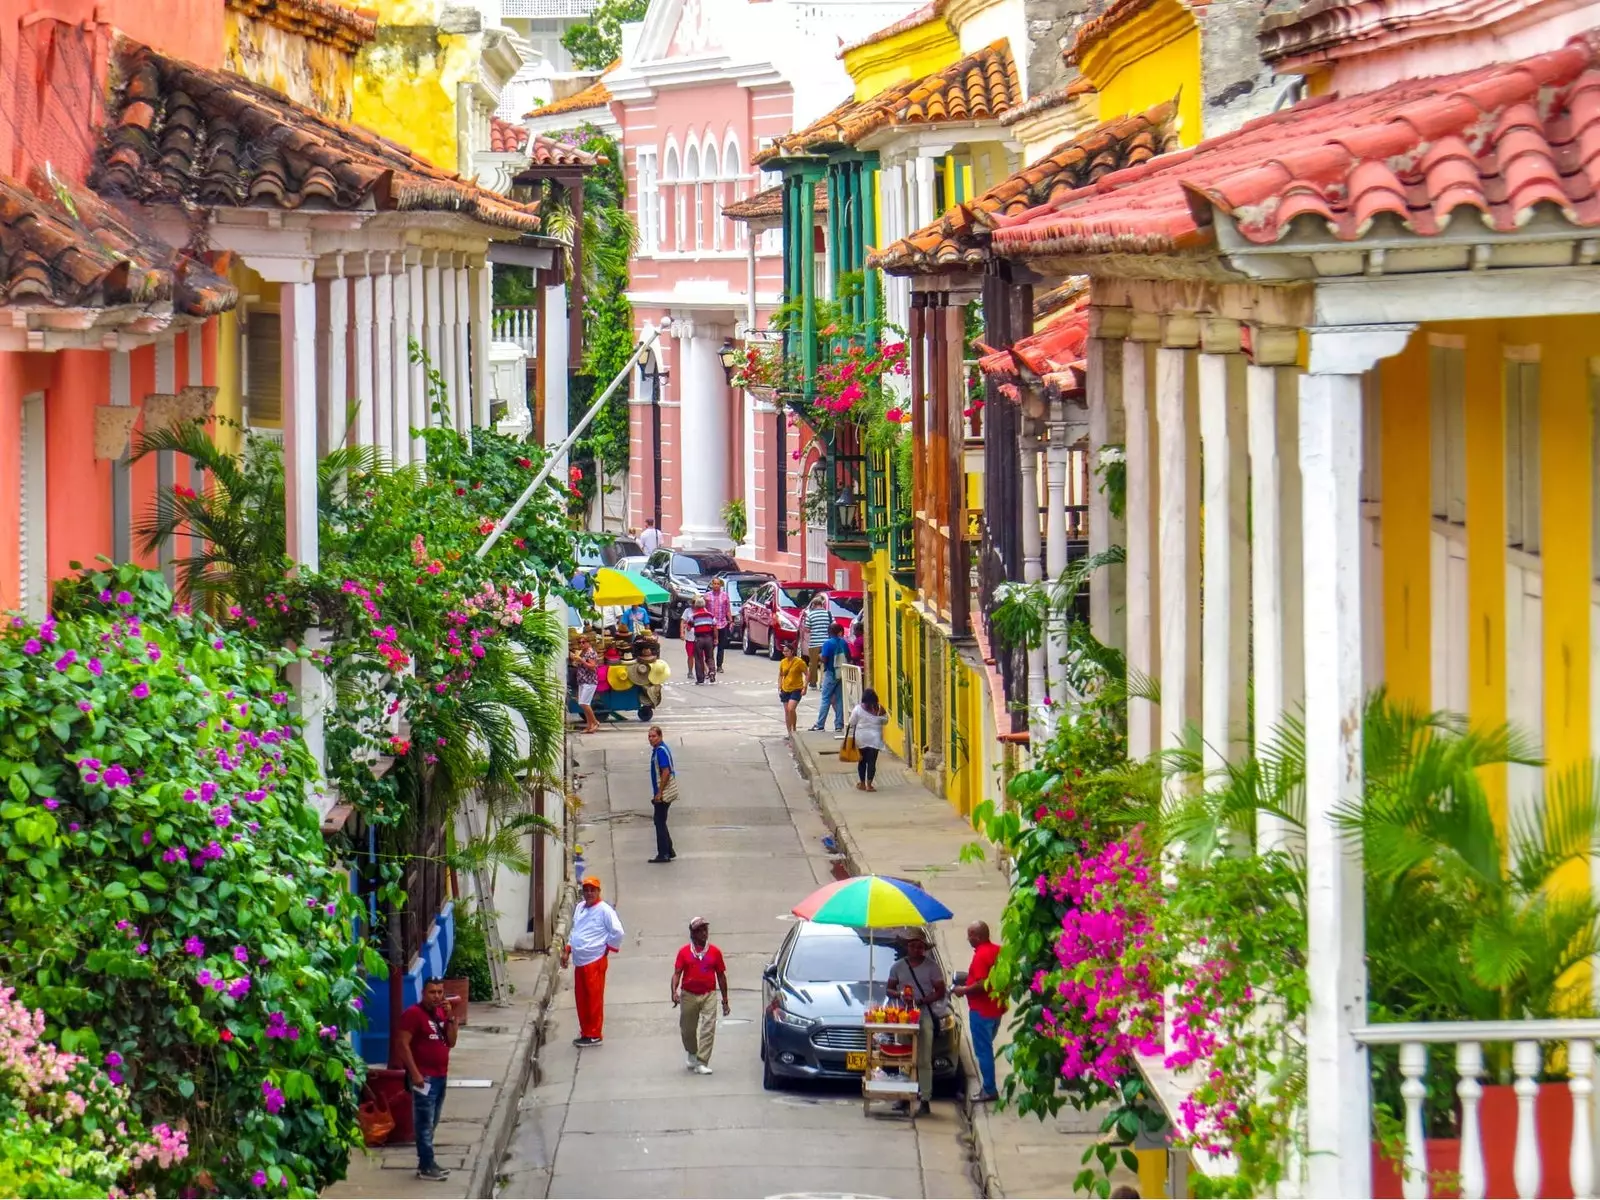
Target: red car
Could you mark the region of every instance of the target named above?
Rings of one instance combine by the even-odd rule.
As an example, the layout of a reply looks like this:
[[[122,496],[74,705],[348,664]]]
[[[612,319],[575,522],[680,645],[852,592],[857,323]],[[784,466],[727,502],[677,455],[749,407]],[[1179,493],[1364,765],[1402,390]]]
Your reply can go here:
[[[765,584],[746,596],[743,604],[744,652],[752,655],[765,648],[772,659],[781,658],[784,644],[798,645],[804,610],[818,593],[828,596],[830,613],[835,621],[852,619],[860,613],[864,598],[861,592],[836,591],[824,583],[811,581],[781,581]]]

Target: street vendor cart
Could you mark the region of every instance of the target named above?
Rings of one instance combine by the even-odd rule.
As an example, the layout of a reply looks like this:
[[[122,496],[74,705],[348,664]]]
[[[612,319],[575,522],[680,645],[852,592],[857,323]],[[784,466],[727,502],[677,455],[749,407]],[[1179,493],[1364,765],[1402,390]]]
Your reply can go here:
[[[919,1088],[917,1060],[917,1041],[920,1034],[920,1014],[915,1010],[883,1008],[868,1011],[864,1022],[867,1050],[862,1084],[863,1112],[869,1116],[873,1102],[907,1105],[910,1119],[914,1125],[918,1109]]]

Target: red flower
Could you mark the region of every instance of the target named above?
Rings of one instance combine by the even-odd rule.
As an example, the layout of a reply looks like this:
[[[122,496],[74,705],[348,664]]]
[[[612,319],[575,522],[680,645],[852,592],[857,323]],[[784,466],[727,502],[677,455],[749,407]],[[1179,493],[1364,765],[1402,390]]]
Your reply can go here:
[[[455,493],[458,497],[466,495],[466,489],[459,486],[455,488]]]
[[[397,736],[389,739],[389,744],[397,756],[404,756],[409,754],[411,749],[411,743],[407,740]]]
[[[516,461],[518,466],[524,469],[530,469],[532,465],[531,459],[524,457],[519,457]]]
[[[483,486],[482,481],[477,481],[472,484],[472,490],[478,490]]]
[[[479,534],[486,536],[493,531],[496,523],[492,518],[485,517],[480,520],[477,527]]]
[[[174,484],[172,489],[175,495],[182,498],[191,499],[197,498],[197,493],[193,489],[181,484]]]
[[[571,482],[575,484],[580,482],[583,478],[583,472],[581,468],[577,466],[572,466],[569,471],[569,478]]]
[[[235,1039],[231,1030],[227,1028],[223,1028],[219,1034],[220,1040],[226,1043],[231,1042]]]
[[[513,544],[518,550],[526,549],[526,541],[522,538],[518,537],[513,540]]]

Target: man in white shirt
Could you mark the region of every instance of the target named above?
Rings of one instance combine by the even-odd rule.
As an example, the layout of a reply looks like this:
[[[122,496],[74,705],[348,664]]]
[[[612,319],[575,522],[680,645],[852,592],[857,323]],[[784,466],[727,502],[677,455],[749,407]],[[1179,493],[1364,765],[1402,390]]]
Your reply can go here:
[[[653,518],[646,518],[644,527],[638,538],[640,546],[647,555],[653,552],[661,545],[662,535],[655,525]]]
[[[561,965],[564,969],[570,964],[574,969],[574,985],[580,1032],[573,1044],[580,1047],[595,1046],[602,1044],[605,977],[610,954],[620,951],[624,929],[614,909],[601,899],[601,884],[596,876],[585,876],[581,886],[583,899],[576,909],[567,942],[562,951]]]

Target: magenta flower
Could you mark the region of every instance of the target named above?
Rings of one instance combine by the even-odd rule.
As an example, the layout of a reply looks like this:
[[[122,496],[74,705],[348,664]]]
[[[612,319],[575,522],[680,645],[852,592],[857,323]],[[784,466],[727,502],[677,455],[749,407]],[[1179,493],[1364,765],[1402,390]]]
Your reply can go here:
[[[233,956],[236,961],[242,963],[247,963],[249,960],[249,951],[244,945],[236,945],[233,951]]]
[[[107,789],[113,789],[128,786],[131,782],[131,776],[125,768],[117,763],[105,768],[100,780]],[[147,833],[145,844],[149,844],[149,837]],[[86,775],[85,782],[93,782]]]
[[[151,662],[160,662],[162,655],[160,648],[156,643],[150,642],[145,647],[147,656]]]
[[[65,672],[76,660],[77,656],[74,650],[69,649],[55,662],[54,667],[57,672]]]
[[[112,1051],[106,1055],[105,1060],[106,1065],[110,1067],[117,1067],[122,1065],[124,1060],[118,1052]]]
[[[150,689],[148,683],[141,681],[131,690],[131,696],[136,699],[142,699],[147,698],[150,694]]]
[[[92,657],[88,663],[88,668],[92,675],[98,677],[103,674],[103,667],[101,662],[98,658]]]
[[[23,649],[24,653],[30,655],[38,655],[42,650],[42,645],[38,638],[29,638],[24,642]]]
[[[123,606],[131,606],[133,602],[133,596],[129,591],[123,590],[117,593],[115,599],[117,604]]]
[[[258,1169],[253,1174],[251,1180],[252,1185],[259,1188],[267,1186],[267,1177],[264,1171]]]
[[[224,804],[211,810],[211,817],[215,826],[219,828],[225,828],[231,823],[232,811],[230,805]]]
[[[43,799],[43,803],[46,808],[53,811],[59,807],[60,801],[55,798],[51,797]]]
[[[262,1082],[262,1091],[266,1108],[269,1114],[276,1115],[284,1105],[285,1101],[284,1093],[272,1084],[270,1079]]]
[[[203,941],[196,936],[192,935],[184,942],[184,950],[192,956],[197,957],[203,957],[206,952]]]
[[[147,955],[149,951],[149,943],[139,942],[135,948],[137,954],[141,955]]]

